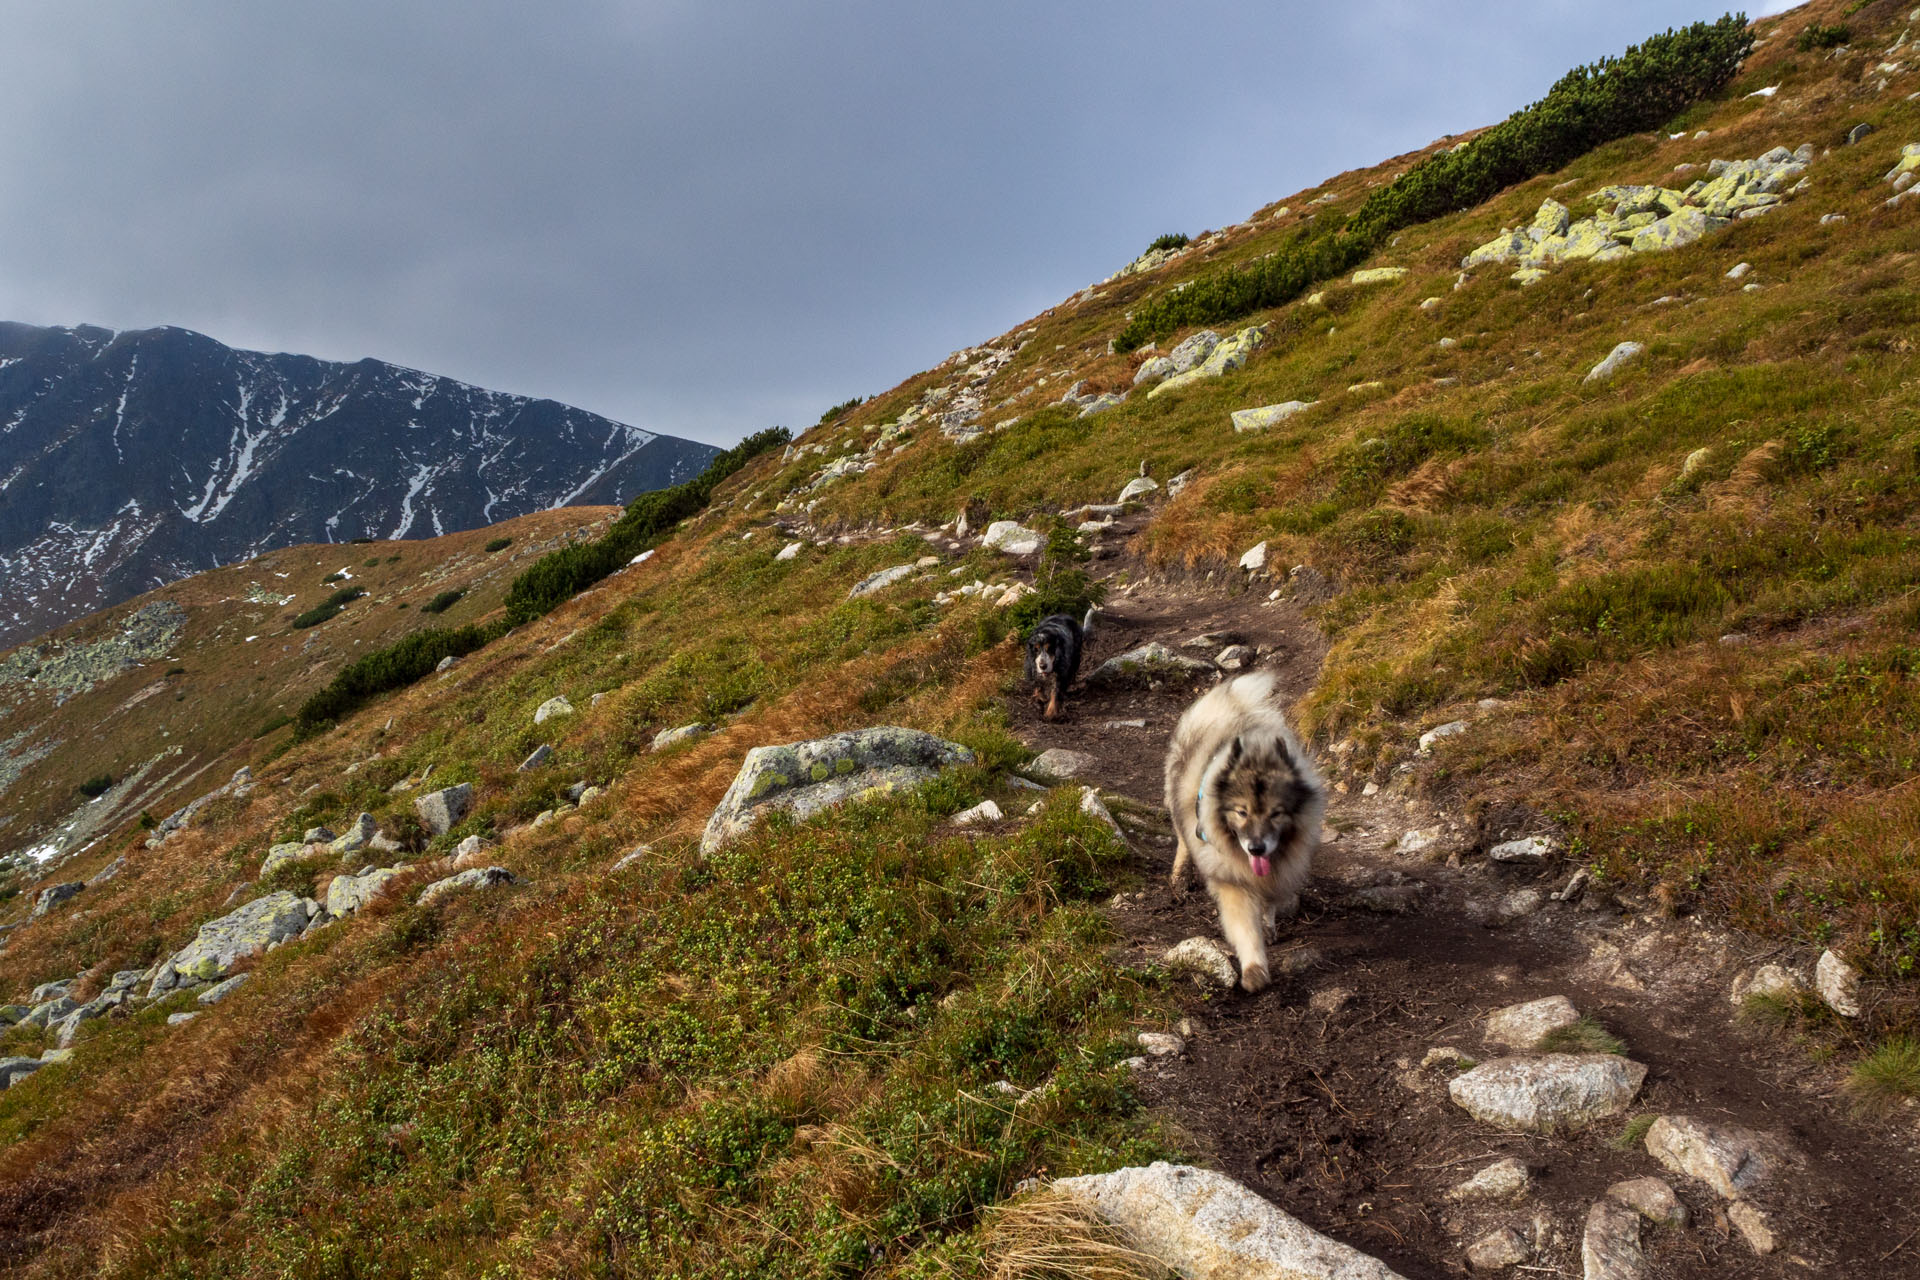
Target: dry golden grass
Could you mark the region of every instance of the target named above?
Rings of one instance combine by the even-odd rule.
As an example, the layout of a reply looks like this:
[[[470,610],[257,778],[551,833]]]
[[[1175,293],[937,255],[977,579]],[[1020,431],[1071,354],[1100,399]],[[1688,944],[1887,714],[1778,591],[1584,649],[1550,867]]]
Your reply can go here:
[[[1062,1193],[1041,1191],[1006,1202],[992,1212],[985,1242],[994,1280],[1167,1280],[1177,1274],[1158,1260],[1134,1247],[1120,1231],[1103,1220],[1084,1202]]]

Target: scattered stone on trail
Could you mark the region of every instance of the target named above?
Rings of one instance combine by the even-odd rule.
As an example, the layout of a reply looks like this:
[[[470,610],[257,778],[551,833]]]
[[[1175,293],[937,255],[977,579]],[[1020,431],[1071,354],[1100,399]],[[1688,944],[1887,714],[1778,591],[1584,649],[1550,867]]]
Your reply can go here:
[[[1393,851],[1396,855],[1409,856],[1420,854],[1438,843],[1444,834],[1444,828],[1436,826],[1425,828],[1411,829],[1403,833],[1396,842]]]
[[[1220,651],[1214,659],[1215,664],[1224,670],[1237,671],[1252,666],[1257,657],[1256,651],[1248,645],[1232,645]]]
[[[148,998],[156,998],[177,987],[197,982],[209,982],[224,977],[235,963],[303,933],[319,910],[318,904],[286,891],[276,891],[246,904],[225,915],[201,925],[195,940],[157,965]]]
[[[1771,1254],[1777,1248],[1777,1241],[1768,1216],[1761,1210],[1746,1201],[1737,1201],[1729,1205],[1727,1212],[1728,1219],[1741,1234],[1756,1255],[1763,1256]]]
[[[1266,569],[1268,558],[1268,542],[1262,541],[1243,554],[1239,561],[1239,568],[1250,573],[1260,573]]]
[[[1603,1198],[1593,1204],[1589,1212],[1582,1242],[1582,1258],[1585,1280],[1643,1280],[1647,1273],[1645,1256],[1641,1243],[1642,1218],[1635,1211],[1615,1201]]]
[[[1051,748],[1042,752],[1025,767],[1028,772],[1044,779],[1065,780],[1081,777],[1093,771],[1099,763],[1092,755],[1064,748]]]
[[[1644,1138],[1647,1151],[1666,1168],[1704,1183],[1724,1197],[1734,1200],[1769,1176],[1769,1163],[1758,1148],[1759,1136],[1737,1127],[1712,1125],[1687,1116],[1673,1115],[1658,1117]]]
[[[1210,663],[1185,657],[1176,653],[1160,642],[1154,641],[1118,655],[1101,664],[1087,679],[1088,686],[1098,688],[1119,687],[1149,683],[1157,678],[1178,678],[1212,673],[1217,669]]]
[[[1835,1013],[1848,1018],[1860,1017],[1862,1010],[1859,1000],[1860,973],[1830,949],[1822,952],[1816,967],[1816,987],[1822,999]]]
[[[1309,997],[1308,1005],[1313,1011],[1326,1015],[1337,1013],[1353,1002],[1355,995],[1352,989],[1344,986],[1331,986],[1315,992]]]
[[[565,696],[555,696],[542,703],[535,711],[533,719],[536,726],[543,724],[551,718],[574,715],[575,709]]]
[[[1448,1082],[1451,1099],[1481,1122],[1507,1129],[1548,1133],[1578,1128],[1594,1120],[1622,1114],[1637,1093],[1647,1073],[1646,1066],[1612,1054],[1551,1054],[1538,1057],[1496,1059],[1480,1065]]]
[[[1526,1237],[1512,1227],[1499,1227],[1474,1241],[1466,1251],[1469,1265],[1476,1270],[1498,1270],[1525,1263],[1533,1256],[1532,1249]]]
[[[1004,815],[998,804],[993,799],[989,799],[953,815],[950,821],[953,825],[962,826],[976,825],[985,822],[996,822],[1002,820]]]
[[[1245,433],[1267,429],[1290,418],[1303,410],[1313,407],[1316,402],[1294,400],[1266,406],[1232,411],[1231,420],[1235,433]]]
[[[357,911],[382,893],[389,882],[407,869],[404,863],[396,866],[372,870],[360,875],[343,874],[335,876],[329,884],[325,907],[330,916],[341,917]]]
[[[1436,1067],[1464,1069],[1470,1069],[1476,1065],[1476,1060],[1456,1047],[1450,1046],[1436,1046],[1429,1049],[1423,1057],[1420,1064],[1422,1070]]]
[[[1743,1005],[1749,997],[1762,997],[1790,1002],[1798,1001],[1807,992],[1807,986],[1799,977],[1781,965],[1769,963],[1735,978],[1730,994],[1731,1003],[1737,1007]]]
[[[981,539],[983,546],[1017,558],[1035,554],[1044,546],[1045,539],[1040,534],[1013,521],[996,521],[988,526]]]
[[[1136,1039],[1141,1048],[1151,1057],[1161,1057],[1176,1056],[1184,1052],[1185,1044],[1181,1037],[1172,1033],[1142,1032],[1137,1035]]]
[[[1556,845],[1551,837],[1535,835],[1496,844],[1488,850],[1488,856],[1493,861],[1507,863],[1533,863],[1543,861],[1555,851]]]
[[[655,735],[652,741],[651,750],[657,752],[707,735],[715,731],[715,726],[700,721],[661,731]]]
[[[1581,1018],[1574,1005],[1563,995],[1556,995],[1499,1009],[1488,1015],[1484,1037],[1486,1043],[1523,1051],[1535,1050],[1543,1038],[1552,1032],[1574,1025]]]
[[[1513,891],[1502,897],[1494,907],[1493,916],[1496,923],[1507,924],[1520,920],[1535,913],[1545,905],[1547,898],[1540,890],[1532,888],[1522,888]]]
[[[1298,976],[1324,963],[1325,957],[1318,949],[1310,946],[1302,946],[1269,955],[1269,966],[1272,973],[1279,976]]]
[[[1126,843],[1126,836],[1095,788],[1083,786],[1079,807],[1082,813],[1094,818],[1107,826],[1122,843]]]
[[[1191,975],[1204,983],[1210,983],[1222,989],[1231,989],[1237,981],[1237,973],[1232,957],[1220,943],[1210,937],[1194,936],[1183,940],[1165,952],[1160,963],[1171,972]]]
[[[349,829],[330,843],[329,849],[332,854],[344,858],[360,852],[366,848],[378,833],[377,822],[371,813],[362,812]]]
[[[1125,1168],[1103,1174],[1056,1180],[1051,1188],[1089,1206],[1122,1232],[1132,1246],[1190,1280],[1402,1280],[1383,1263],[1316,1232],[1221,1172],[1158,1162],[1146,1167]]]
[[[38,919],[45,916],[49,911],[80,893],[86,886],[84,882],[66,882],[53,885],[43,889],[36,895],[29,919]]]
[[[1356,271],[1350,280],[1352,284],[1361,286],[1379,283],[1392,283],[1403,279],[1408,273],[1408,268],[1394,266],[1363,269]]]
[[[235,975],[200,993],[197,997],[197,1003],[203,1006],[210,1006],[219,1003],[249,980],[252,973],[248,972]]]
[[[1356,890],[1347,896],[1346,901],[1351,906],[1381,914],[1408,914],[1416,910],[1426,887],[1419,880],[1401,883],[1369,885]]]
[[[552,758],[553,748],[548,744],[540,744],[517,768],[517,772],[528,772],[543,766]]]
[[[1667,1183],[1658,1177],[1645,1176],[1612,1184],[1607,1190],[1607,1196],[1619,1203],[1633,1209],[1654,1225],[1683,1228],[1689,1224],[1689,1212]]]
[[[862,579],[849,590],[848,599],[862,598],[876,593],[913,575],[917,571],[914,564],[909,563],[892,566],[878,571]]]
[[[1428,754],[1436,743],[1444,739],[1465,733],[1470,727],[1469,722],[1462,720],[1455,720],[1436,727],[1421,734],[1418,743],[1418,749],[1421,754]]]
[[[415,808],[421,819],[434,836],[444,835],[463,820],[472,807],[473,789],[467,782],[416,797],[414,802]]]
[[[1583,380],[1585,384],[1609,379],[1624,365],[1644,352],[1643,344],[1632,341],[1623,341],[1615,346],[1607,356],[1590,370]]]
[[[1159,490],[1159,485],[1150,478],[1141,476],[1130,479],[1120,492],[1117,501],[1122,504],[1143,498],[1148,494]]]
[[[494,866],[481,868],[471,868],[434,882],[425,887],[419,896],[418,905],[425,907],[445,896],[463,889],[484,889],[504,886],[515,883],[515,877],[505,868]]]
[[[965,747],[914,729],[885,726],[840,733],[803,742],[755,747],[747,753],[738,774],[710,818],[702,839],[702,852],[711,853],[744,834],[768,811],[782,811],[800,821],[844,801],[914,788],[934,778],[942,768],[974,762],[974,753]]]
[[[1515,1203],[1525,1198],[1531,1187],[1532,1177],[1526,1166],[1520,1160],[1509,1157],[1490,1165],[1447,1191],[1447,1198],[1453,1201]]]

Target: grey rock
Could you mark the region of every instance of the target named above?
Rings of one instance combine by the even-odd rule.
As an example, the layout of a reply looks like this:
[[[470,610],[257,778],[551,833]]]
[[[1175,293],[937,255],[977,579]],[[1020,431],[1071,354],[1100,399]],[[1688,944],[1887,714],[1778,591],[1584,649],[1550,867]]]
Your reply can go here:
[[[1401,1280],[1385,1264],[1317,1232],[1222,1173],[1158,1162],[1146,1167],[1125,1168],[1102,1174],[1056,1180],[1051,1188],[1086,1205],[1120,1229],[1133,1247],[1192,1280]]]
[[[1601,1199],[1590,1208],[1582,1242],[1583,1280],[1642,1280],[1646,1275],[1646,1262],[1641,1243],[1641,1218],[1635,1211],[1610,1199]]]
[[[1484,1038],[1487,1043],[1523,1051],[1533,1050],[1550,1033],[1578,1022],[1580,1016],[1574,1006],[1565,996],[1557,995],[1499,1009],[1488,1015]]]
[[[1530,1172],[1522,1162],[1513,1158],[1506,1158],[1492,1164],[1447,1191],[1447,1199],[1463,1202],[1515,1203],[1525,1198],[1530,1190],[1532,1181]]]
[[[143,979],[147,978],[148,970],[134,970],[116,971],[109,980],[102,994],[115,997],[120,997],[132,992]]]
[[[82,1024],[105,1015],[119,1004],[119,1000],[102,996],[79,1006],[60,1019],[55,1030],[56,1045],[65,1049],[75,1039]]]
[[[1005,816],[996,801],[989,799],[953,815],[950,820],[953,825],[962,826],[976,825],[987,822],[998,822]]]
[[[1149,494],[1158,490],[1160,486],[1149,477],[1140,476],[1129,480],[1120,492],[1117,501],[1121,504],[1145,498]]]
[[[362,812],[346,832],[331,841],[328,847],[333,855],[343,858],[362,852],[378,833],[378,824],[371,813]]]
[[[1626,364],[1644,352],[1644,346],[1638,342],[1624,341],[1615,346],[1609,354],[1589,371],[1583,382],[1590,383],[1609,379]],[[1635,248],[1639,248],[1637,242]]]
[[[1689,1222],[1688,1211],[1665,1181],[1652,1175],[1615,1183],[1609,1187],[1606,1194],[1615,1201],[1635,1210],[1644,1218],[1656,1225],[1684,1228]]]
[[[1180,1036],[1168,1033],[1156,1032],[1140,1032],[1136,1038],[1137,1042],[1149,1057],[1166,1057],[1177,1056],[1185,1050],[1185,1042]]]
[[[237,974],[219,983],[200,993],[196,998],[200,1006],[211,1006],[219,1003],[251,978],[251,972]]]
[[[648,844],[642,844],[632,851],[624,855],[609,868],[609,873],[616,873],[638,864],[650,856],[652,852],[652,846]]]
[[[427,828],[436,836],[443,835],[463,821],[472,807],[473,791],[471,784],[461,783],[416,798],[414,802],[416,811]]]
[[[149,996],[154,999],[179,986],[200,982],[211,982],[225,976],[235,963],[302,934],[318,908],[317,904],[286,891],[274,892],[248,903],[219,918],[202,925],[194,941],[157,965]]]
[[[1211,330],[1202,330],[1190,336],[1174,347],[1167,357],[1171,367],[1168,373],[1183,373],[1202,363],[1221,342],[1220,334]]]
[[[1135,373],[1133,380],[1133,386],[1156,383],[1173,374],[1181,371],[1169,356],[1156,356],[1144,362]]]
[[[1416,880],[1404,883],[1371,885],[1360,888],[1348,895],[1346,900],[1349,905],[1380,914],[1409,914],[1418,909],[1425,886]]]
[[[1423,754],[1429,753],[1435,744],[1445,739],[1463,734],[1471,727],[1465,720],[1455,720],[1438,726],[1423,733],[1418,740],[1418,750]]]
[[[0,1025],[9,1026],[16,1025],[25,1019],[32,1011],[29,1006],[22,1004],[6,1004],[0,1006]]]
[[[1268,559],[1268,543],[1263,540],[1243,554],[1239,561],[1239,568],[1251,574],[1257,574],[1265,571]]]
[[[324,844],[330,844],[336,837],[335,833],[328,827],[323,825],[307,828],[302,837],[302,843],[307,844],[319,843]]]
[[[1042,535],[1013,521],[996,521],[989,525],[982,536],[982,545],[1011,556],[1022,557],[1038,553],[1046,541]]]
[[[1548,897],[1536,888],[1523,888],[1504,895],[1495,906],[1494,918],[1501,923],[1510,923],[1534,914],[1545,905]]]
[[[702,839],[702,851],[710,853],[744,834],[767,813],[780,810],[800,820],[845,801],[915,788],[932,779],[942,769],[974,761],[971,750],[917,730],[890,726],[851,731],[791,744],[757,747],[749,751],[736,778],[710,818]]]
[[[1799,977],[1781,965],[1769,963],[1736,977],[1730,993],[1731,1002],[1737,1007],[1743,1005],[1749,997],[1762,997],[1791,1002],[1799,1000],[1807,991],[1807,986]]]
[[[1847,145],[1855,145],[1874,132],[1874,126],[1868,123],[1862,122],[1851,127],[1847,133],[1845,141]]]
[[[1087,678],[1087,685],[1094,687],[1119,687],[1144,684],[1160,678],[1184,678],[1216,672],[1212,664],[1179,655],[1162,643],[1155,641],[1128,651],[1106,661]]]
[[[1848,1018],[1858,1018],[1862,1011],[1859,996],[1860,973],[1831,950],[1825,950],[1816,965],[1815,983],[1820,996],[1835,1013]]]
[[[74,979],[65,979],[40,984],[34,988],[29,998],[29,1003],[36,1005],[66,995],[73,985]]]
[[[123,855],[115,858],[108,864],[88,879],[86,883],[90,886],[95,886],[105,883],[114,879],[126,868],[127,858]]]
[[[65,902],[84,890],[86,886],[84,882],[65,882],[44,888],[36,895],[29,919],[38,919],[46,915],[49,911]]]
[[[482,857],[490,848],[489,843],[480,835],[470,835],[462,840],[455,848],[452,855],[453,864],[457,867],[465,866]]]
[[[1189,975],[1223,989],[1233,989],[1238,977],[1232,955],[1212,937],[1196,936],[1187,938],[1165,952],[1161,959],[1161,964],[1172,973]]]
[[[1646,1134],[1645,1147],[1650,1154],[1669,1170],[1701,1181],[1726,1198],[1735,1199],[1767,1178],[1771,1166],[1760,1150],[1760,1140],[1757,1134],[1736,1127],[1713,1125],[1690,1117],[1676,1115],[1659,1117]]]
[[[661,731],[654,736],[650,750],[657,752],[708,735],[714,731],[714,726],[699,721],[686,725]]]
[[[1119,839],[1124,843],[1125,837],[1117,822],[1095,788],[1084,785],[1081,790],[1081,797],[1078,807],[1081,813],[1093,818],[1105,826]]]
[[[1495,845],[1488,850],[1488,856],[1493,861],[1507,863],[1530,863],[1543,861],[1555,851],[1555,842],[1549,837],[1536,835],[1508,841]]]
[[[578,806],[590,788],[589,784],[584,781],[577,781],[566,788],[563,794],[569,803]]]
[[[1230,416],[1235,433],[1246,433],[1268,429],[1315,405],[1317,402],[1294,400],[1276,404],[1233,411]]]
[[[1051,748],[1040,753],[1026,768],[1029,773],[1041,778],[1051,780],[1066,780],[1082,777],[1092,773],[1097,767],[1098,761],[1089,754],[1064,748]]]
[[[543,766],[552,758],[553,748],[548,744],[540,744],[529,755],[517,768],[516,772],[528,772]]]
[[[1504,1057],[1480,1065],[1448,1082],[1451,1100],[1484,1123],[1511,1130],[1547,1133],[1576,1129],[1596,1120],[1624,1113],[1643,1082],[1648,1068],[1622,1057],[1608,1054],[1554,1054],[1527,1058]]]
[[[16,1056],[0,1057],[0,1089],[9,1088],[19,1080],[39,1070],[44,1064],[40,1059]]]
[[[21,1025],[44,1028],[50,1027],[67,1016],[79,1006],[79,1002],[63,995],[37,1004],[21,1022]]]
[[[308,845],[297,842],[285,842],[271,845],[259,869],[258,875],[261,880],[266,879],[282,866],[307,856]]]
[[[1768,1215],[1750,1203],[1738,1200],[1729,1206],[1727,1212],[1728,1219],[1741,1234],[1756,1255],[1765,1257],[1777,1249],[1777,1240]]]
[[[1176,499],[1191,483],[1194,477],[1195,471],[1191,468],[1174,476],[1167,482],[1166,491],[1169,500]]]
[[[44,1065],[52,1065],[71,1061],[74,1051],[70,1048],[50,1048],[43,1050],[38,1060]]]
[[[535,725],[541,725],[553,718],[574,715],[575,709],[565,696],[555,696],[542,703],[535,711],[533,719]]]
[[[1124,403],[1126,396],[1121,393],[1109,393],[1102,394],[1083,402],[1079,417],[1084,418],[1104,411]]]
[[[1490,1271],[1503,1269],[1527,1262],[1533,1255],[1532,1248],[1524,1235],[1510,1227],[1499,1227],[1475,1240],[1467,1249],[1467,1260],[1474,1270]]]
[[[335,876],[328,887],[325,909],[331,916],[340,917],[357,911],[384,892],[388,883],[407,869],[404,865],[375,869],[358,875],[344,874]]]
[[[1255,662],[1257,656],[1255,650],[1245,645],[1230,645],[1214,657],[1215,664],[1224,670],[1237,671],[1250,666]]]
[[[848,599],[861,598],[875,594],[894,584],[911,576],[916,572],[916,566],[910,562],[880,570],[862,579],[849,590]]]
[[[168,1015],[165,1023],[169,1026],[175,1026],[182,1025],[198,1017],[200,1014],[198,1010],[177,1012]]]
[[[470,868],[429,884],[422,892],[418,901],[421,906],[427,906],[443,897],[462,890],[495,888],[515,883],[515,877],[503,867]]]

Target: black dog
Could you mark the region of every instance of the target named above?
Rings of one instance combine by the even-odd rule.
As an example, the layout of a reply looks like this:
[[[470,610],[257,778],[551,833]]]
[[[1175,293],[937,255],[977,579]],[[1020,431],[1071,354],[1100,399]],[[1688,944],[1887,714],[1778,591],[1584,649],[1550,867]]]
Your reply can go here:
[[[1044,717],[1050,720],[1059,716],[1063,696],[1077,679],[1085,640],[1085,627],[1069,615],[1057,614],[1046,618],[1038,624],[1027,640],[1026,677],[1033,686],[1032,696],[1036,699],[1046,698]]]

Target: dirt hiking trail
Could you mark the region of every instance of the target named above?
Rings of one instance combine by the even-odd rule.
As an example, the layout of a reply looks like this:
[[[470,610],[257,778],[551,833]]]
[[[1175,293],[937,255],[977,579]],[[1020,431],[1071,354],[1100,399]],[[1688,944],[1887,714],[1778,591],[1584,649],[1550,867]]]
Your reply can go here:
[[[1645,1229],[1646,1275],[1666,1277],[1840,1277],[1893,1280],[1920,1275],[1920,1164],[1910,1126],[1858,1119],[1839,1092],[1840,1075],[1769,1029],[1741,1021],[1728,993],[1736,976],[1779,952],[1687,919],[1636,916],[1597,890],[1554,899],[1580,868],[1557,858],[1518,867],[1487,860],[1486,845],[1526,831],[1479,831],[1460,815],[1437,811],[1397,783],[1364,798],[1319,745],[1315,750],[1332,791],[1323,846],[1297,919],[1281,923],[1271,988],[1255,996],[1184,977],[1179,1053],[1143,1059],[1143,1091],[1198,1155],[1317,1229],[1381,1259],[1412,1280],[1472,1274],[1469,1247],[1509,1227],[1531,1254],[1506,1274],[1583,1276],[1582,1239],[1590,1209],[1617,1182],[1651,1176],[1666,1180],[1689,1213],[1689,1225]],[[1077,692],[1061,721],[1047,723],[1023,693],[1008,701],[1014,729],[1036,752],[1060,746],[1095,758],[1082,781],[1108,795],[1141,856],[1146,887],[1113,900],[1125,965],[1149,966],[1183,938],[1221,936],[1205,891],[1178,897],[1165,885],[1174,846],[1162,806],[1162,753],[1179,714],[1213,676]],[[1463,1066],[1423,1060],[1443,1045],[1481,1063],[1510,1053],[1485,1042],[1486,1015],[1499,1008],[1560,995],[1619,1039],[1648,1075],[1627,1112],[1557,1136],[1509,1132],[1478,1121],[1449,1098],[1448,1082]],[[1313,687],[1326,646],[1298,607],[1267,592],[1145,580],[1113,592],[1090,640],[1083,676],[1114,655],[1156,640],[1181,655],[1211,659],[1229,642],[1252,646],[1290,705]],[[1743,1198],[1763,1214],[1776,1246],[1761,1257],[1710,1185],[1662,1166],[1628,1121],[1675,1114],[1764,1136],[1769,1174]],[[1449,1189],[1508,1156],[1525,1164],[1533,1180],[1523,1199],[1499,1203],[1450,1200]],[[1396,852],[1410,831],[1426,851]]]

